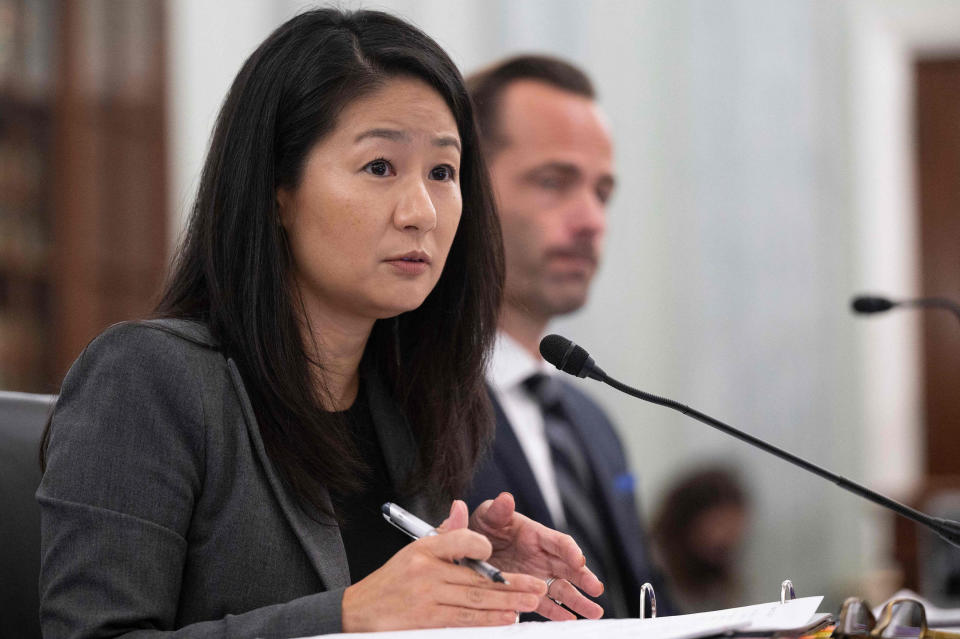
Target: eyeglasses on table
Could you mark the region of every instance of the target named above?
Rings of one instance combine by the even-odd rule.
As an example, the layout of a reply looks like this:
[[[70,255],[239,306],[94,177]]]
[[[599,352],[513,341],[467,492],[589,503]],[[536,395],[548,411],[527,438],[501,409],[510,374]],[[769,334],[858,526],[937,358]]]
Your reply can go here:
[[[852,597],[844,601],[832,635],[833,639],[877,638],[890,639],[960,639],[960,633],[930,629],[927,624],[925,609],[919,601],[907,598],[892,600],[885,605],[878,620],[874,616],[869,605],[861,599]]]

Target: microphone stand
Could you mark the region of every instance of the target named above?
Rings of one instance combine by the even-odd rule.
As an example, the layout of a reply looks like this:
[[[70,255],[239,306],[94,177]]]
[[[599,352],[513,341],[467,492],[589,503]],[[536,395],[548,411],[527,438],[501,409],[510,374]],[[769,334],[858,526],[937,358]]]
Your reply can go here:
[[[863,295],[852,298],[851,303],[852,310],[859,314],[874,314],[888,311],[896,307],[940,308],[951,312],[960,321],[960,304],[946,298],[934,297],[895,301],[884,297]]]
[[[960,305],[953,301],[945,298],[922,298],[914,300],[904,300],[895,304],[899,306],[907,306],[931,308],[941,308],[952,312],[960,322]]]
[[[633,388],[609,376],[595,365],[589,376],[599,380],[620,391],[639,399],[675,410],[802,468],[833,483],[859,496],[884,507],[925,526],[956,547],[960,547],[960,523],[951,520],[933,517],[869,489],[733,427],[681,403]]]
[[[609,376],[598,366],[585,350],[568,339],[559,335],[553,334],[544,337],[539,344],[542,357],[561,371],[580,378],[588,377],[601,381],[618,390],[639,399],[675,410],[780,458],[831,482],[844,489],[927,527],[954,546],[960,547],[960,523],[951,520],[933,517],[898,502],[770,444],[678,402],[633,388]]]

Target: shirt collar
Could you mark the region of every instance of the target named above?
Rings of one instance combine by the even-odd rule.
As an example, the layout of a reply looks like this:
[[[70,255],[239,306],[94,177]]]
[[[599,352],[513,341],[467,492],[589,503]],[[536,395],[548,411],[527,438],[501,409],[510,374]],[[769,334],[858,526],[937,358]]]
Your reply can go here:
[[[515,340],[503,331],[498,331],[496,340],[487,371],[487,380],[497,391],[504,391],[519,385],[530,376],[536,373],[552,374],[552,370],[546,362],[539,358],[535,358]]]

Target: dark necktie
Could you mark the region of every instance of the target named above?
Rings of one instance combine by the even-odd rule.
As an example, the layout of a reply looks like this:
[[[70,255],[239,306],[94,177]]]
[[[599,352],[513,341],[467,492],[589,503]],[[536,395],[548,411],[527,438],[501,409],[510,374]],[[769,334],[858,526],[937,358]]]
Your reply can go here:
[[[611,550],[602,515],[596,481],[583,445],[563,406],[562,398],[563,388],[560,382],[543,373],[537,373],[526,379],[523,384],[540,406],[544,420],[544,432],[550,448],[555,477],[560,494],[566,521],[566,532],[572,536],[583,551],[589,567],[605,585],[605,592],[596,600],[605,610],[605,616],[624,617],[628,614],[618,567]]]

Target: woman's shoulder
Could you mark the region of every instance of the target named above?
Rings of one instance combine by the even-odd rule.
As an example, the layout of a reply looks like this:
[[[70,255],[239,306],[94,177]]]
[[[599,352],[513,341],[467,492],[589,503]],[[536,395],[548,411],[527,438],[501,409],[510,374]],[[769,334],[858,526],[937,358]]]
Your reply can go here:
[[[186,319],[154,319],[125,322],[112,325],[90,342],[74,363],[64,379],[62,393],[77,386],[88,388],[92,385],[102,393],[112,391],[117,392],[134,387],[142,389],[149,387],[159,389],[168,388],[188,396],[194,395],[203,384],[198,383],[200,379],[210,380],[211,376],[222,377],[226,370],[226,361],[205,324]]]
[[[223,394],[229,392],[225,361],[203,326],[167,320],[113,324],[89,344],[66,375],[49,427],[46,449],[47,466],[38,497],[129,515],[165,527],[182,536],[187,528],[191,501],[203,486],[212,418],[211,409],[223,404]],[[169,491],[163,499],[157,497],[165,490]]]
[[[176,318],[161,318],[120,322],[109,327],[94,339],[87,348],[121,344],[140,345],[144,349],[161,347],[168,348],[172,347],[187,350],[194,348],[218,351],[218,344],[205,323],[196,320]]]
[[[152,369],[183,366],[191,367],[205,360],[223,360],[218,345],[206,325],[201,322],[184,319],[150,319],[117,323],[107,328],[87,345],[74,364],[83,366],[89,359],[110,361],[128,366],[138,361],[146,362]]]
[[[148,451],[146,443],[166,449],[179,447],[188,452],[180,456],[200,459],[203,451],[208,407],[222,404],[223,394],[231,392],[226,361],[203,324],[184,320],[150,320],[118,323],[110,327],[89,343],[65,376],[50,426],[50,462],[55,465],[57,454],[67,444],[71,450],[97,451],[106,442],[111,442],[115,450]]]

